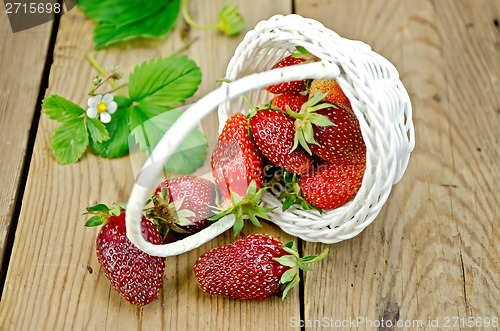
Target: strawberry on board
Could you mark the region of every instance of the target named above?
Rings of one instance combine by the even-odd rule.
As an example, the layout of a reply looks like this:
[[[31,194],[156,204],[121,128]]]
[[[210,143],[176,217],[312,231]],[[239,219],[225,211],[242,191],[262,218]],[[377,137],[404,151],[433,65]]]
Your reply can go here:
[[[298,183],[300,187],[300,191],[303,198],[312,205],[325,210],[337,208],[346,202],[357,193],[361,186],[366,164],[345,164],[323,163],[316,167],[312,172],[299,178]]]
[[[323,101],[337,102],[346,107],[352,109],[351,104],[349,100],[335,79],[313,79],[310,85],[309,95],[311,98],[314,94],[318,93],[328,93]]]
[[[209,294],[245,300],[263,300],[279,292],[281,287],[283,300],[291,288],[299,283],[299,269],[306,270],[312,270],[307,264],[321,260],[327,255],[328,248],[318,256],[309,256],[300,258],[297,251],[293,249],[293,241],[285,245],[267,235],[250,235],[229,245],[215,248],[201,255],[195,264],[193,271],[202,290]]]
[[[255,111],[250,117],[249,122],[252,134],[255,142],[264,156],[273,163],[286,169],[287,170],[297,174],[304,174],[309,172],[312,168],[312,158],[301,148],[297,148],[292,151],[294,144],[295,129],[294,126],[294,120],[290,117],[274,109],[264,109]]]
[[[298,46],[296,48],[298,52],[294,52],[290,55],[284,58],[275,64],[271,69],[279,68],[301,64],[315,61],[319,60],[317,58],[302,47]],[[307,90],[307,80],[301,80],[299,81],[293,81],[280,83],[268,86],[266,89],[269,92],[275,94],[299,94],[302,92]]]
[[[151,215],[158,218],[164,224],[174,231],[180,233],[196,233],[205,227],[210,217],[214,215],[211,206],[216,206],[216,188],[214,183],[204,178],[191,175],[184,175],[170,178],[160,183],[156,189],[152,199],[154,206],[150,211]]]
[[[161,257],[151,256],[138,249],[126,236],[125,215],[124,210],[116,205],[111,209],[102,204],[87,208],[87,214],[95,214],[87,221],[86,226],[96,226],[104,223],[98,234],[96,241],[96,253],[101,269],[112,285],[128,302],[140,307],[151,303],[158,295],[161,289],[163,276],[165,268],[165,258]],[[162,240],[157,228],[150,221],[143,217],[141,222],[143,237],[146,241],[156,244],[161,244]]]

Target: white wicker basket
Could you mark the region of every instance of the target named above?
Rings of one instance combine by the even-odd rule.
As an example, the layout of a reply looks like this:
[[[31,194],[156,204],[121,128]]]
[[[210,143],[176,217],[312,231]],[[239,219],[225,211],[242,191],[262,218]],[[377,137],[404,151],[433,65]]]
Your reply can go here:
[[[281,82],[312,78],[335,78],[349,99],[360,124],[361,130],[367,149],[367,163],[362,185],[355,197],[339,208],[321,213],[314,211],[304,211],[292,205],[285,213],[281,209],[282,203],[273,192],[266,192],[262,198],[266,207],[279,207],[267,215],[287,233],[312,242],[334,243],[356,236],[375,219],[389,195],[393,185],[401,179],[414,146],[414,135],[410,100],[395,68],[389,61],[371,50],[369,46],[361,42],[342,38],[316,21],[296,15],[277,15],[257,24],[254,30],[248,32],[238,47],[228,66],[226,77],[233,83],[223,85],[201,99],[187,110],[168,131],[151,154],[137,178],[128,203],[126,221],[128,238],[138,247],[151,255],[166,256],[180,254],[195,248],[212,239],[232,226],[235,217],[226,217],[195,234],[177,242],[163,245],[152,245],[142,238],[139,219],[146,199],[169,156],[200,120],[219,106],[220,130],[230,115],[236,112],[247,112],[248,108],[240,98],[234,99],[244,93],[248,95],[253,104],[264,104],[272,98],[262,87]],[[296,46],[302,46],[322,60],[297,66],[268,70]]]

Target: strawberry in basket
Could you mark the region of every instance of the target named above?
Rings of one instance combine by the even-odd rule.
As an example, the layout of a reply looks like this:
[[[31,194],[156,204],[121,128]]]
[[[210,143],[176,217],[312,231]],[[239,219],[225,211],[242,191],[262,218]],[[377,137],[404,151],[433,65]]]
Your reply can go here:
[[[258,107],[254,107],[246,95],[242,95],[250,109],[248,116],[251,133],[256,144],[259,149],[266,158],[274,164],[284,168],[289,171],[298,174],[307,174],[312,168],[312,158],[301,148],[294,147],[294,140],[295,134],[294,119],[286,115],[271,103]],[[289,95],[292,99],[299,98],[298,100],[302,100],[302,96]],[[288,101],[285,100],[281,103],[283,104]]]
[[[366,151],[366,147],[362,138],[361,132],[358,121],[353,111],[337,102],[322,101],[329,93],[322,94],[318,92],[312,96],[305,102],[299,106],[300,100],[294,100],[293,104],[293,109],[289,105],[285,105],[286,113],[295,119],[295,143],[294,148],[300,145],[308,152],[317,156],[328,162],[341,163],[364,163]],[[296,109],[300,109],[297,113]]]
[[[211,156],[212,173],[216,184],[222,195],[223,200],[219,209],[219,213],[209,220],[217,220],[229,214],[235,214],[234,233],[238,233],[243,228],[243,215],[247,216],[255,226],[261,226],[256,216],[261,218],[269,219],[265,213],[273,209],[259,207],[260,199],[265,190],[261,188],[264,178],[263,165],[264,167],[263,157],[250,135],[248,121],[242,113],[236,113],[228,119],[220,135]]]
[[[250,126],[255,142],[261,151],[271,162],[297,174],[307,174],[312,168],[312,160],[311,156],[301,149],[296,149],[292,151],[294,144],[295,129],[293,119],[278,111],[273,109],[262,109],[250,115]]]
[[[124,209],[117,205],[109,208],[101,203],[92,207],[88,207],[86,214],[94,214],[86,223],[87,227],[103,225],[96,238],[96,253],[101,269],[112,285],[127,301],[139,307],[149,304],[157,297],[161,289],[165,265],[165,257],[151,256],[138,249],[126,236]],[[158,230],[152,222],[143,217],[141,222],[144,239],[154,244],[162,244],[162,239]]]
[[[349,100],[343,91],[338,83],[333,79],[313,79],[310,85],[309,92],[309,97],[311,97],[317,93],[328,93],[323,100],[324,101],[336,102],[352,110],[351,104]]]
[[[299,283],[299,270],[312,270],[307,264],[321,260],[327,255],[328,248],[318,256],[313,255],[300,258],[298,253],[293,247],[293,241],[284,245],[270,236],[257,234],[247,236],[229,245],[215,248],[201,255],[195,264],[193,271],[202,290],[209,294],[245,300],[263,300],[280,292],[283,300],[291,288]]]
[[[275,64],[271,69],[279,68],[301,64],[316,61],[319,59],[313,55],[306,50],[301,46],[296,47],[297,52],[293,52],[288,56],[284,58]],[[297,95],[307,90],[307,86],[308,80],[297,81],[285,82],[276,84],[266,87],[267,91],[274,94],[292,94]]]
[[[299,113],[302,106],[308,100],[308,96],[303,95],[280,94],[282,95],[275,95],[271,101],[271,105],[275,107],[283,113],[287,113],[287,105],[290,109],[290,110],[296,113]]]
[[[295,203],[300,204],[304,210],[314,209],[327,210],[336,208],[344,204],[356,194],[361,186],[362,181],[365,169],[365,164],[339,164],[323,162],[314,167],[310,173],[299,177],[293,177],[289,182],[289,187],[281,196],[286,198],[283,203],[283,210],[285,210]]]
[[[334,209],[348,201],[359,189],[364,174],[366,159],[366,147],[364,143],[358,121],[351,107],[350,101],[334,79],[314,79],[309,85],[308,95],[291,92],[285,89],[279,90],[265,89],[271,92],[284,93],[273,97],[270,103],[272,108],[278,110],[282,113],[288,115],[289,120],[293,121],[294,135],[293,147],[287,151],[281,159],[274,158],[267,155],[266,150],[277,151],[288,145],[289,138],[284,139],[285,125],[277,125],[286,122],[282,119],[278,120],[278,116],[269,116],[270,111],[266,114],[269,119],[266,126],[259,128],[252,121],[262,124],[264,115],[249,120],[256,141],[265,156],[273,163],[285,169],[278,177],[286,180],[287,188],[280,197],[285,199],[283,203],[283,211],[295,203],[299,203],[304,210],[315,209]],[[295,160],[294,152],[304,150],[309,153],[309,159],[317,163],[313,170],[302,173],[287,165],[285,160]],[[279,61],[293,65],[299,63],[292,63],[284,60]],[[303,55],[309,53],[301,47]],[[309,164],[309,161],[303,161],[302,164]],[[275,139],[270,138],[271,132]],[[280,142],[273,144],[274,140]],[[289,123],[286,128],[290,127]]]

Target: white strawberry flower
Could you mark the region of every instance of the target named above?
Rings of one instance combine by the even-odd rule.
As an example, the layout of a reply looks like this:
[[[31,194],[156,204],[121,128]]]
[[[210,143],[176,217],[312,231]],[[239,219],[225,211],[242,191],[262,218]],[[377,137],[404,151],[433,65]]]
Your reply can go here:
[[[103,95],[97,95],[88,99],[88,103],[87,116],[90,118],[96,118],[99,116],[100,121],[104,123],[109,123],[111,119],[111,115],[117,110],[117,103],[113,99],[113,95],[109,94]]]

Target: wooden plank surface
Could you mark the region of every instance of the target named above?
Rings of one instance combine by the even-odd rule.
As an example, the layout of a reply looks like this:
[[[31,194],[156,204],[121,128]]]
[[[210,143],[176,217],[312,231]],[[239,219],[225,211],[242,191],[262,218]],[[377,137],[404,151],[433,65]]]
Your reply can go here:
[[[279,330],[284,324],[277,316],[299,315],[299,294],[296,290],[284,304],[278,297],[257,304],[207,296],[198,288],[191,268],[199,255],[210,248],[234,241],[229,232],[194,251],[168,259],[163,291],[155,302],[139,310],[123,300],[111,287],[99,268],[95,254],[94,243],[98,229],[86,229],[80,215],[88,205],[98,202],[109,203],[126,201],[135,178],[130,160],[126,158],[106,160],[87,153],[79,163],[61,166],[51,157],[50,136],[57,123],[42,115],[38,131],[18,228],[0,307],[0,325],[7,330],[99,330],[126,330],[153,329],[180,330],[205,328],[227,330],[271,327]],[[193,101],[217,87],[216,79],[224,76],[226,66],[235,48],[243,37],[227,38],[213,31],[187,30],[180,18],[175,30],[165,39],[148,43],[139,42],[92,53],[102,66],[118,64],[126,74],[144,60],[170,54],[192,38],[199,36],[199,40],[186,52],[202,69],[203,81]],[[54,59],[47,95],[56,93],[84,106],[90,80],[96,73],[84,55],[92,49],[91,32],[93,25],[79,10],[73,10],[62,17],[54,53]],[[291,13],[290,1],[275,1],[271,4],[261,0],[250,3],[240,1],[241,10],[246,13],[247,27],[251,28],[259,21],[277,13]],[[190,8],[191,16],[202,24],[212,24],[224,1],[192,1]],[[267,225],[262,229],[247,227],[246,232],[265,232],[287,241],[292,239],[271,225]],[[218,122],[215,113],[203,123],[206,132],[213,135],[217,133]]]
[[[500,175],[499,159],[500,95],[499,71],[500,35],[498,26],[499,2],[494,0],[468,1],[374,1],[362,0],[330,1],[298,0],[296,4],[296,13],[318,19],[344,37],[365,41],[396,65],[412,100],[417,145],[403,180],[394,187],[391,197],[377,219],[357,238],[334,245],[327,266],[319,272],[306,275],[305,294],[305,321],[331,317],[341,321],[359,318],[367,323],[356,324],[363,329],[374,322],[388,319],[416,327],[421,320],[427,328],[430,320],[438,319],[442,329],[446,318],[480,318],[498,316],[500,309],[500,243],[499,187],[495,185]],[[316,249],[316,244],[305,243],[304,249]],[[461,328],[459,322],[453,329]]]
[[[413,324],[403,329],[432,329],[426,324],[437,319],[442,329],[447,317],[469,318],[500,317],[500,239],[499,186],[500,87],[499,76],[500,31],[498,24],[500,5],[497,0],[399,0],[294,0],[295,12],[318,20],[344,37],[362,40],[395,64],[411,97],[417,144],[405,176],[396,186],[378,218],[356,238],[333,245],[303,243],[303,253],[317,253],[328,246],[332,252],[315,271],[304,276],[303,301],[297,287],[284,303],[278,297],[259,302],[246,302],[208,296],[199,289],[191,270],[198,256],[210,248],[230,243],[234,240],[229,232],[186,254],[168,258],[163,290],[157,300],[142,309],[132,307],[114,291],[99,268],[95,254],[94,242],[98,229],[86,229],[80,216],[86,206],[99,202],[107,203],[127,201],[136,174],[129,157],[107,160],[88,154],[77,164],[61,166],[51,156],[50,135],[57,124],[42,114],[39,124],[12,254],[0,305],[0,330],[289,330],[299,326],[301,320],[318,326],[310,329],[335,328],[335,323],[356,320],[360,329],[377,329],[368,324],[390,320]],[[150,42],[137,42],[96,52],[92,50],[91,31],[94,25],[76,9],[62,17],[56,42],[47,95],[56,93],[84,106],[90,80],[96,73],[84,55],[90,50],[101,65],[119,65],[126,74],[143,60],[171,54],[191,38],[200,37],[185,53],[201,67],[203,80],[199,90],[189,102],[196,100],[218,86],[214,79],[224,76],[226,65],[243,36],[228,38],[211,31],[187,30],[182,18],[166,39]],[[249,30],[259,21],[278,13],[291,13],[292,1],[239,0]],[[189,9],[193,18],[203,24],[211,24],[223,1],[192,0]],[[247,227],[245,233],[264,232],[274,235],[283,241],[294,239],[267,223],[264,228]],[[215,113],[202,123],[209,139],[215,139],[218,123]],[[15,116],[1,108],[2,120],[19,121]],[[19,92],[11,90],[7,100],[11,103],[19,99]],[[18,80],[28,92],[35,80]],[[9,41],[2,38],[0,52],[5,52]],[[16,67],[2,64],[1,73]],[[35,69],[20,66],[28,76]],[[12,88],[2,76],[0,85]],[[21,167],[12,165],[9,169],[14,172]],[[460,325],[449,329],[471,329]],[[26,33],[20,41],[30,40]]]
[[[52,22],[47,23],[24,31],[13,33],[6,13],[3,9],[0,13],[0,92],[0,137],[2,156],[0,160],[0,202],[0,269],[1,271],[7,242],[7,238],[13,216],[24,164],[31,125],[36,109],[36,104],[42,78],[52,27]],[[29,45],[33,47],[32,51],[27,51]],[[1,279],[6,275],[0,275]]]

